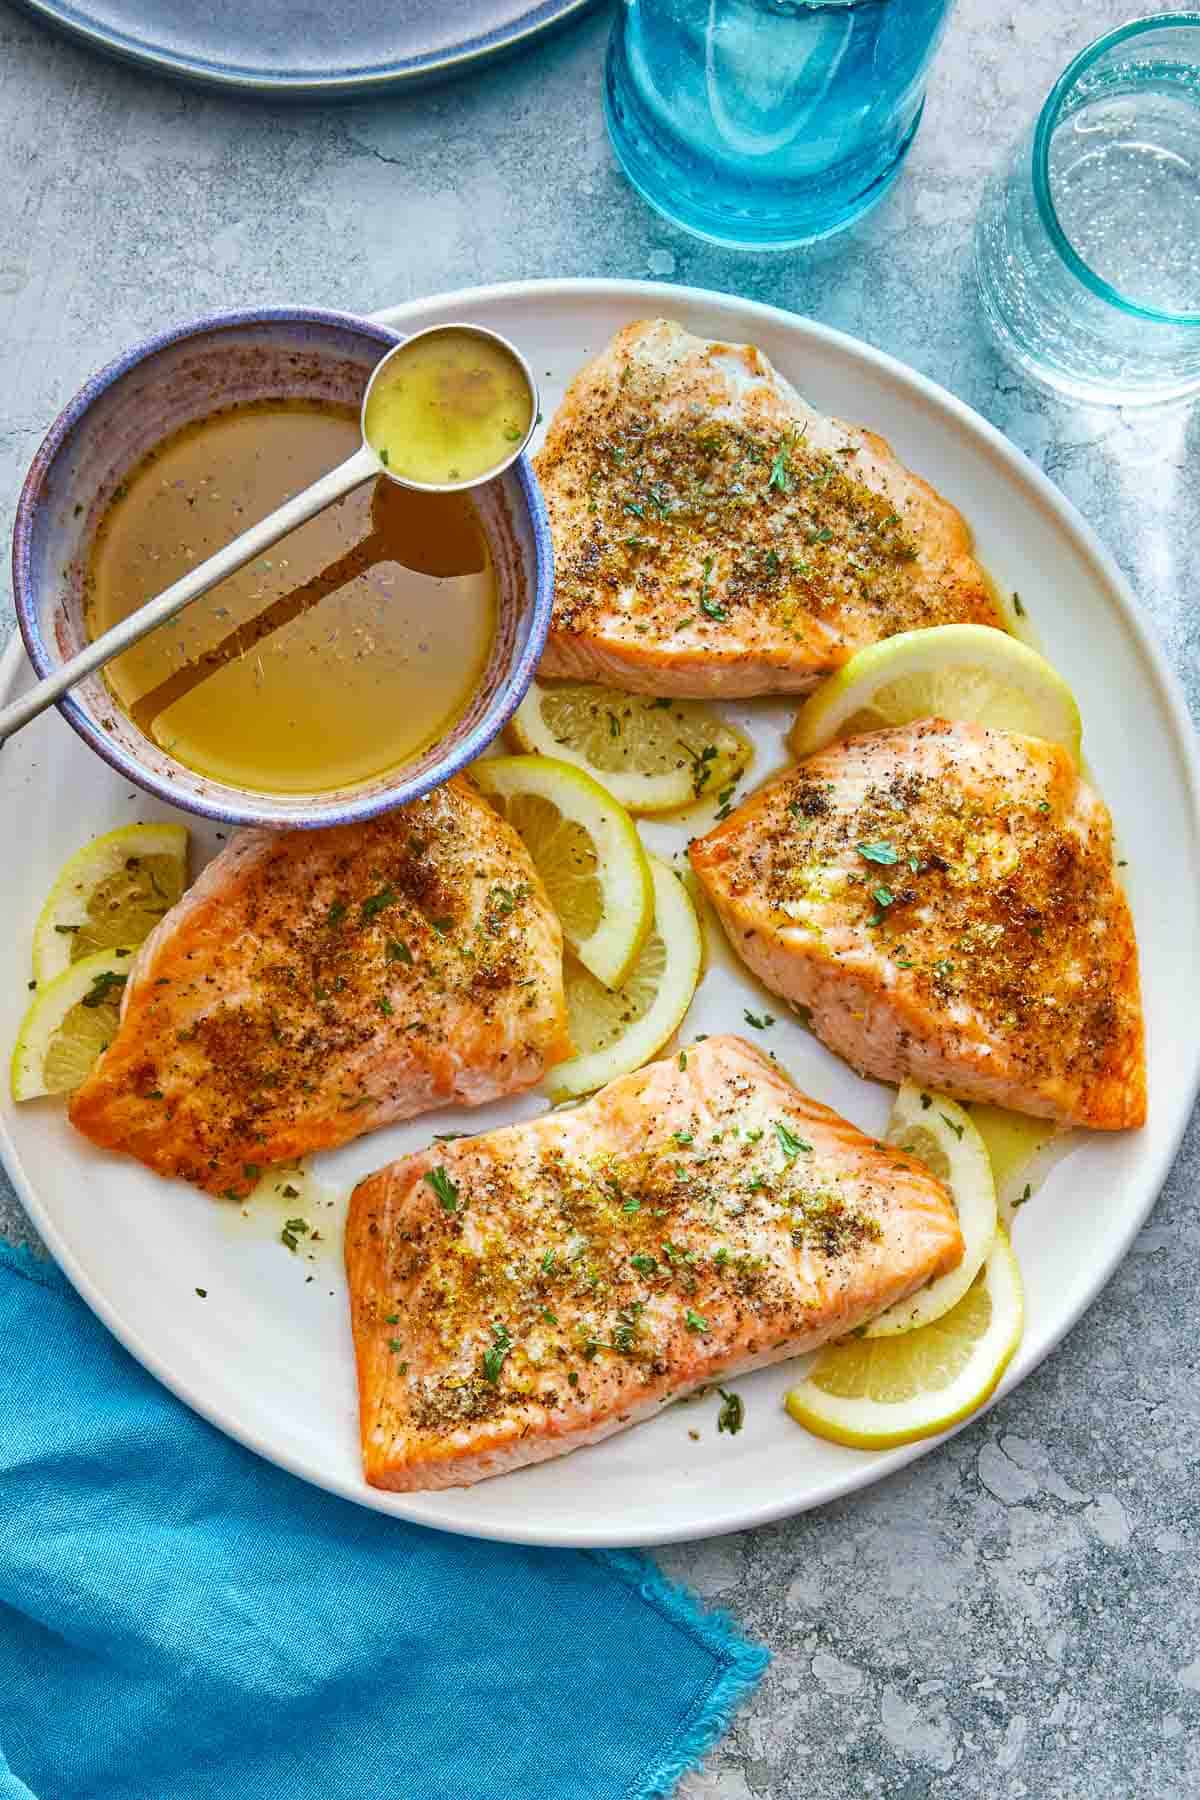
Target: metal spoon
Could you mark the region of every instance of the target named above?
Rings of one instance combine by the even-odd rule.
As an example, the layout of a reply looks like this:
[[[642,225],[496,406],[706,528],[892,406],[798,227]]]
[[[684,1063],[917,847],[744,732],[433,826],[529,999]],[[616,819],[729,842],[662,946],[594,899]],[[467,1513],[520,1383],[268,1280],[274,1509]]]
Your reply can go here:
[[[23,696],[0,709],[0,745],[88,675],[116,657],[318,513],[370,479],[383,475],[403,487],[431,493],[462,491],[489,481],[507,469],[527,447],[538,417],[538,393],[531,370],[521,353],[502,335],[469,323],[434,326],[408,337],[378,362],[364,395],[360,418],[361,446],[350,458],[283,504],[82,649]],[[386,371],[417,341],[453,332],[465,332],[497,342],[511,356],[525,378],[530,402],[530,424],[524,436],[492,467],[465,482],[425,483],[395,472],[368,442],[365,429],[368,401]]]

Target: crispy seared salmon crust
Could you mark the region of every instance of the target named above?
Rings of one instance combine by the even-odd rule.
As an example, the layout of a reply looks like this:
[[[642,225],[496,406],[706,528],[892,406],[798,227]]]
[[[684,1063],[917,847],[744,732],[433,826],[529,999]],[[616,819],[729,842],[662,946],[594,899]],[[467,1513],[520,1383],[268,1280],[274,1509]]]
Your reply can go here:
[[[706,1382],[797,1354],[848,1330],[958,1262],[963,1247],[952,1203],[940,1182],[906,1154],[879,1144],[801,1092],[751,1045],[717,1036],[610,1084],[582,1106],[401,1159],[361,1183],[352,1197],[346,1243],[366,1477],[376,1487],[418,1489],[464,1485],[592,1443],[657,1412],[662,1403]]]
[[[1137,950],[1130,912],[1113,867],[1111,822],[1106,808],[1062,747],[970,724],[930,720],[837,743],[766,787],[691,848],[692,863],[741,958],[772,990],[809,1009],[813,1031],[861,1072],[890,1082],[910,1077],[965,1099],[984,1100],[1065,1123],[1112,1130],[1141,1125],[1145,1116],[1145,1066]]]
[[[71,1123],[99,1145],[133,1155],[161,1174],[182,1177],[216,1193],[241,1195],[254,1185],[261,1166],[339,1144],[391,1121],[454,1102],[479,1104],[528,1087],[570,1052],[563,990],[560,928],[522,842],[467,782],[454,780],[423,800],[374,821],[322,831],[245,831],[216,859],[147,940],[130,972],[118,1035],[70,1104]]]
[[[815,413],[756,348],[701,340],[666,319],[628,325],[571,383],[536,461],[554,539],[556,594],[542,675],[595,679],[649,695],[737,697],[780,691],[804,692],[862,647],[900,631],[949,622],[1003,623],[959,512],[901,464],[882,437]]]

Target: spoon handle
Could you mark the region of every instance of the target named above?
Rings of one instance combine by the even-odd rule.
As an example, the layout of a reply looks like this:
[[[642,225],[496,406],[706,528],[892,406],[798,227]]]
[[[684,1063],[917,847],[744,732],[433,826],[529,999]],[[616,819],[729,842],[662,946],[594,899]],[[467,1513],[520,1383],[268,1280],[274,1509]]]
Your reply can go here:
[[[43,678],[27,693],[0,710],[0,745],[86,676],[114,658],[309,519],[380,471],[376,454],[364,444],[354,455],[251,527],[78,652],[53,673]]]

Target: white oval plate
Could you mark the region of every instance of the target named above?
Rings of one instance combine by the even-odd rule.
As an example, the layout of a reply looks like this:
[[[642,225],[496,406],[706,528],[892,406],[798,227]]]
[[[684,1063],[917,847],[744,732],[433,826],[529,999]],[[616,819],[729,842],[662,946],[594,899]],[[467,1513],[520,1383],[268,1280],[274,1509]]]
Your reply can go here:
[[[531,356],[549,413],[575,370],[629,320],[662,312],[701,334],[757,342],[814,405],[883,432],[903,459],[960,507],[975,530],[980,558],[1002,584],[1018,589],[1048,653],[1074,686],[1084,712],[1087,758],[1115,814],[1140,941],[1149,1051],[1150,1120],[1142,1132],[1108,1137],[1081,1133],[1017,1222],[1015,1242],[1027,1289],[1028,1329],[1000,1392],[1028,1376],[1105,1284],[1151,1207],[1173,1159],[1200,1081],[1200,785],[1192,730],[1175,684],[1114,561],[1052,484],[978,416],[930,382],[879,352],[813,322],[733,298],[669,285],[556,280],[474,290],[407,304],[379,316],[403,330],[466,316],[511,335]],[[741,1379],[747,1423],[737,1438],[716,1433],[716,1396],[674,1409],[597,1447],[460,1491],[394,1496],[367,1487],[360,1474],[354,1377],[336,1209],[296,1203],[323,1232],[314,1261],[289,1253],[277,1236],[290,1207],[243,1212],[100,1152],[73,1134],[56,1102],[13,1108],[5,1081],[0,1117],[4,1161],[32,1218],[81,1294],[134,1355],[190,1405],[262,1455],[317,1484],[395,1516],[482,1537],[550,1545],[632,1545],[687,1539],[767,1522],[866,1486],[930,1449],[929,1442],[878,1455],[839,1448],[805,1435],[781,1409],[795,1364]],[[44,894],[63,859],[93,834],[161,811],[123,783],[52,712],[0,752],[0,841],[5,847],[0,912],[0,1040],[11,1045],[25,1003],[30,934]],[[732,963],[710,932],[712,956],[684,1034],[738,1028],[773,1051],[802,1086],[872,1133],[883,1127],[891,1091],[857,1078]],[[320,1160],[321,1177],[343,1183],[427,1142],[433,1130],[478,1129],[537,1112],[545,1102],[532,1095],[502,1106],[411,1121]],[[759,751],[752,781],[778,762],[790,706],[766,701],[731,710],[753,732]],[[647,825],[652,847],[675,855],[702,824]],[[24,657],[12,644],[3,663],[2,698],[23,678]],[[778,1017],[762,1037],[743,1023],[744,1008]],[[212,829],[191,820],[200,858],[216,848]]]

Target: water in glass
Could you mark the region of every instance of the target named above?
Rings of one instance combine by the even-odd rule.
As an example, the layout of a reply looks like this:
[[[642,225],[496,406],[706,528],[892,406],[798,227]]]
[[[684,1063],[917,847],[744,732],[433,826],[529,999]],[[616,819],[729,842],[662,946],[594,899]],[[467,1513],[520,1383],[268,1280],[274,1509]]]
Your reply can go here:
[[[1119,29],[1081,54],[1057,85],[1009,170],[992,183],[981,212],[976,241],[976,265],[984,313],[1003,352],[1042,382],[1076,398],[1106,404],[1131,404],[1187,395],[1200,389],[1200,14],[1144,20]]]
[[[740,247],[783,248],[839,231],[879,199],[893,180],[920,123],[926,73],[954,0],[624,0],[614,25],[606,73],[606,111],[614,149],[632,183],[661,213],[706,238]]]

